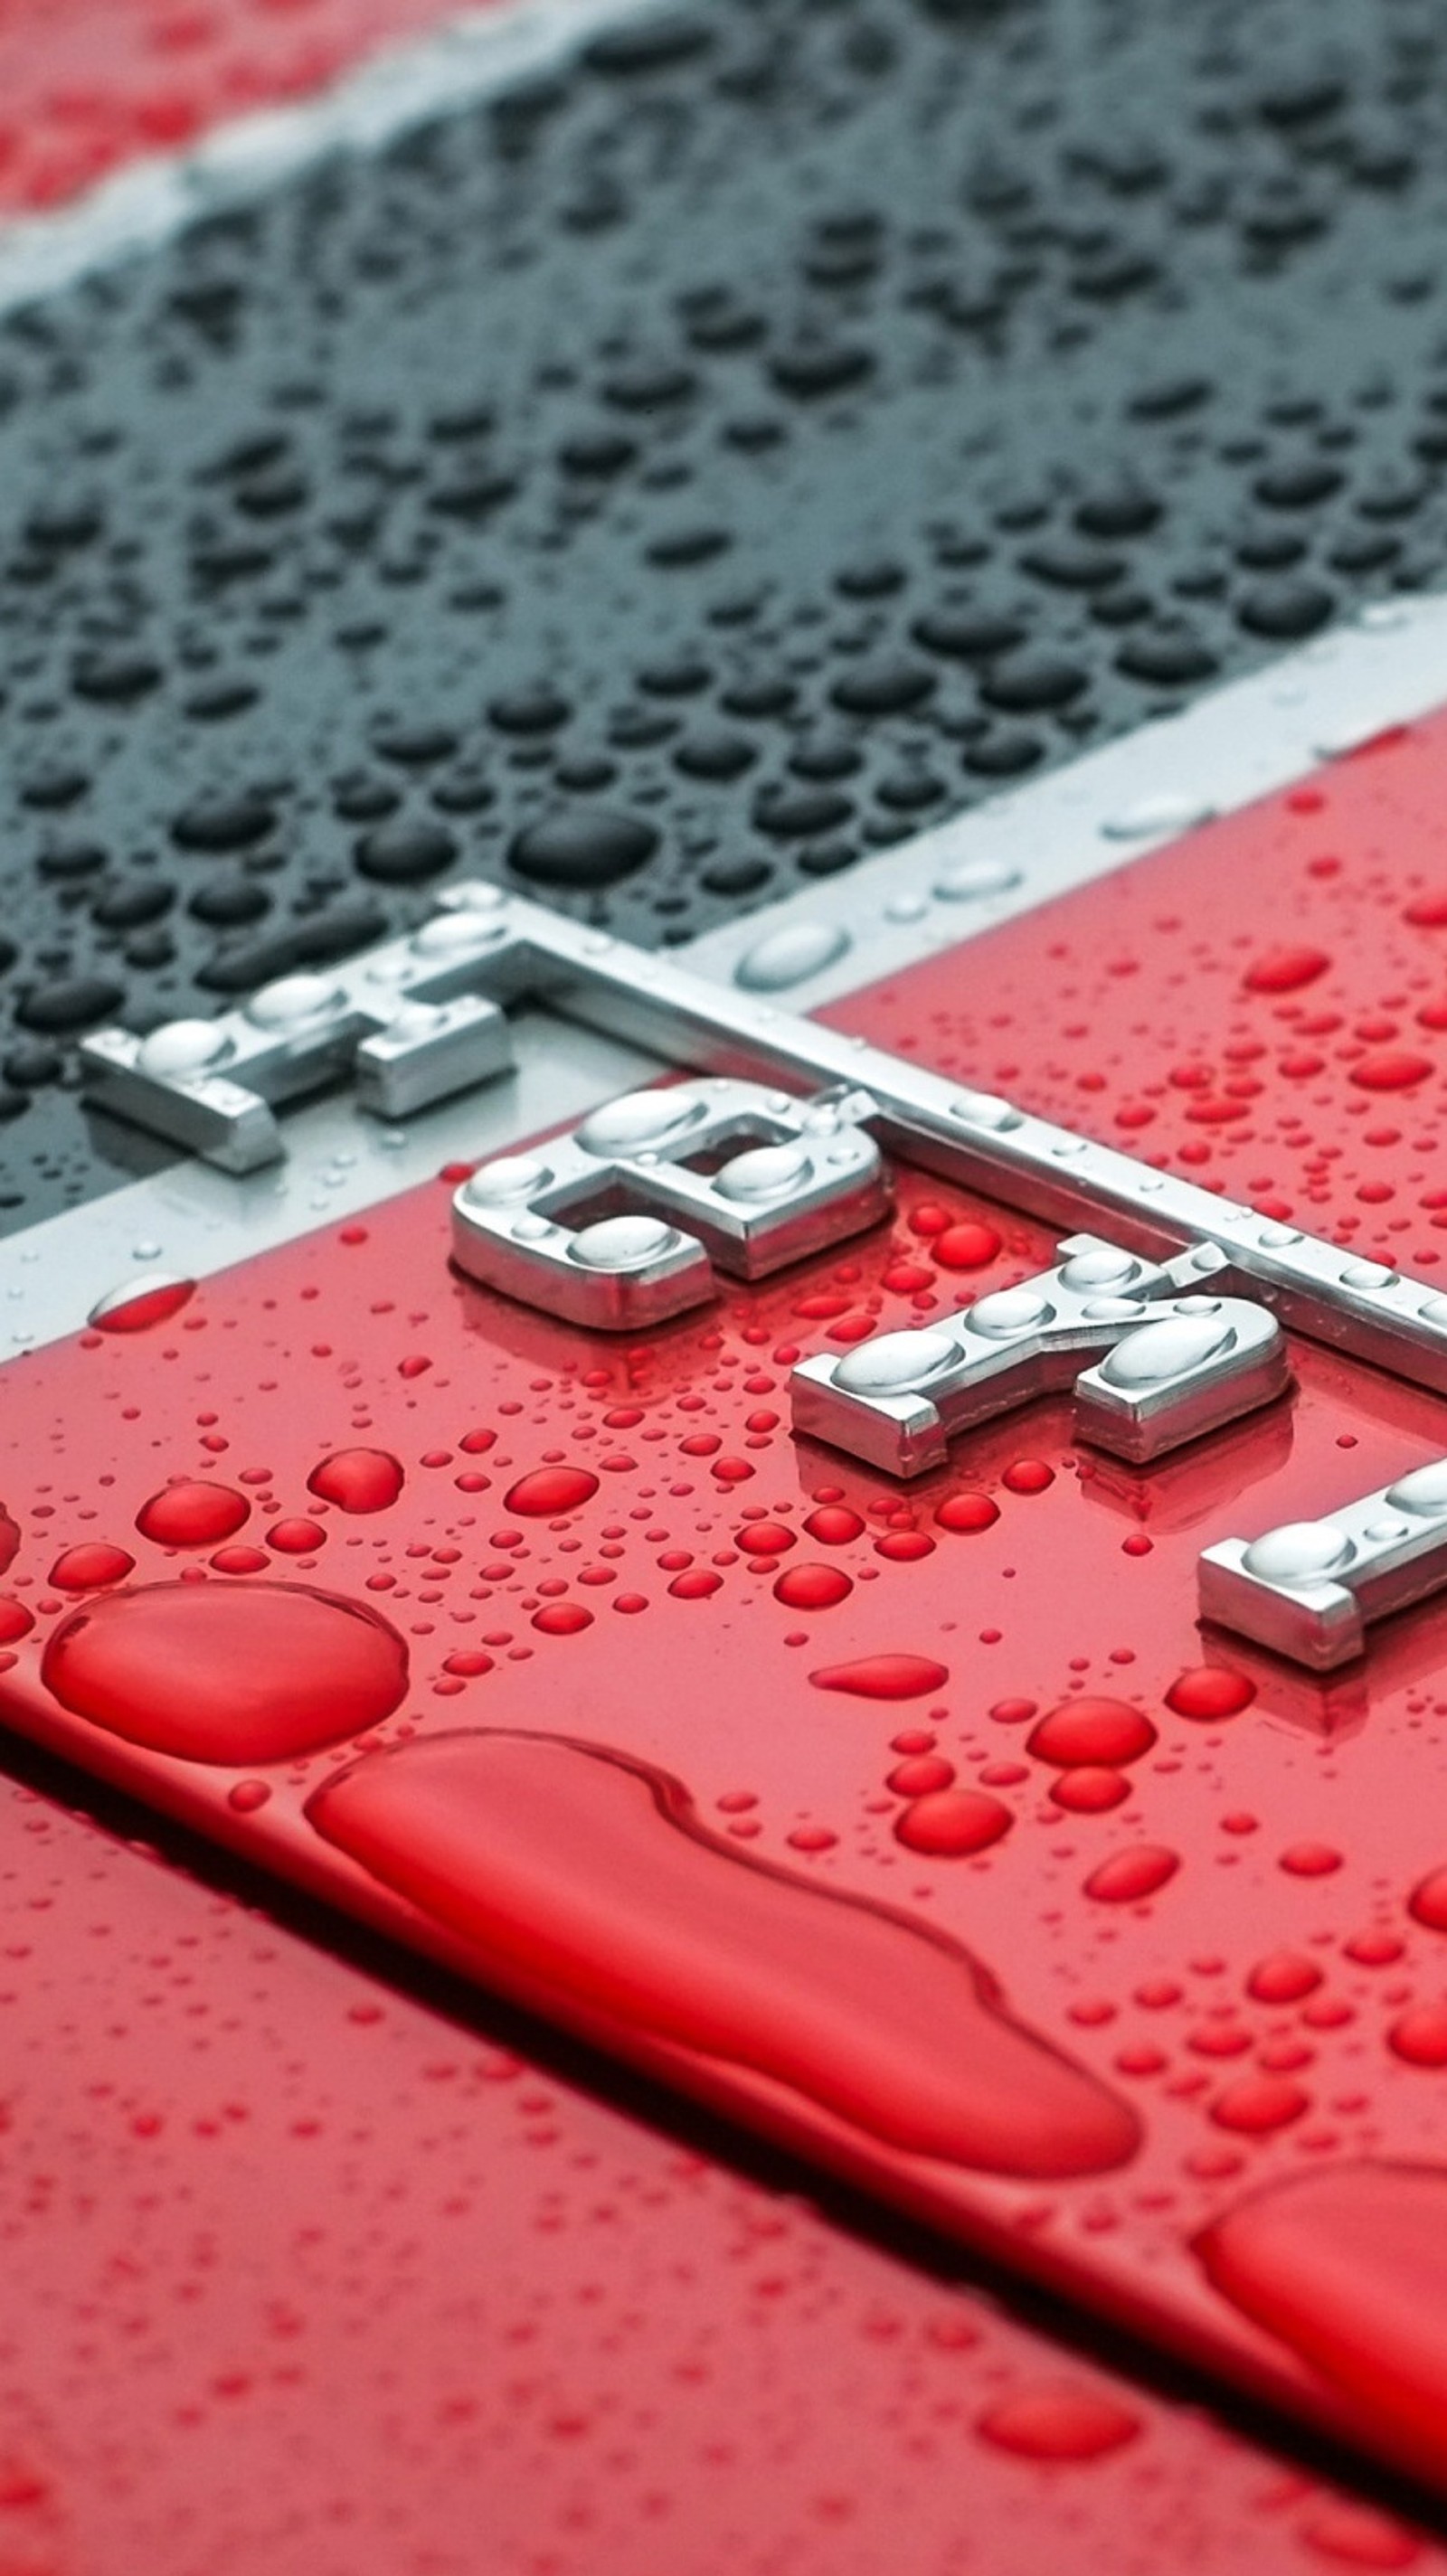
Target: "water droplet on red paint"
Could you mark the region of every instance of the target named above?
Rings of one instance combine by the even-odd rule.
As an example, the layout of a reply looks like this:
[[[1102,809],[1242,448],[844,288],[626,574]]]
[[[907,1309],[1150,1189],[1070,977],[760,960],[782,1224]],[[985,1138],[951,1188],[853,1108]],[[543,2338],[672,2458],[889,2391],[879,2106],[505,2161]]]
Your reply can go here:
[[[1108,1697],[1083,1697],[1062,1702],[1040,1719],[1027,1740],[1027,1751],[1039,1759],[1057,1766],[1126,1764],[1141,1758],[1157,1741],[1157,1730],[1143,1712],[1128,1703]]]
[[[4,1574],[13,1560],[19,1546],[21,1535],[19,1526],[4,1508],[0,1506],[0,1575]]]
[[[836,1567],[814,1564],[801,1564],[789,1568],[779,1576],[773,1587],[774,1597],[787,1606],[798,1609],[820,1610],[835,1606],[853,1591],[852,1579]]]
[[[757,2072],[895,2148],[985,2170],[1044,2178],[1113,2168],[1136,2151],[1140,2127],[1130,2107],[1095,2078],[1006,2018],[992,1977],[947,1935],[754,1858],[704,1824],[679,1781],[605,1749],[542,1736],[482,1732],[439,1737],[366,1759],[329,1780],[308,1802],[308,1818],[327,1839],[481,1952],[491,1975],[549,1996],[566,2015],[647,2047],[663,2042]]]
[[[1370,2507],[1344,2498],[1331,2498],[1314,2509],[1300,2525],[1298,2535],[1304,2545],[1320,2557],[1348,2567],[1381,2571],[1404,2570],[1416,2566],[1422,2555],[1422,2543],[1404,2525]]]
[[[270,1784],[261,1779],[248,1779],[237,1782],[228,1793],[228,1805],[237,1813],[248,1814],[256,1812],[269,1802],[272,1792]]]
[[[881,1653],[814,1670],[808,1677],[815,1687],[876,1700],[896,1701],[936,1693],[948,1684],[949,1668],[936,1660],[909,1653]]]
[[[589,1471],[576,1467],[561,1465],[540,1468],[527,1473],[511,1486],[504,1497],[504,1508],[524,1517],[558,1517],[579,1509],[599,1490],[599,1479]]]
[[[208,1561],[214,1570],[228,1576],[252,1575],[266,1570],[268,1560],[264,1552],[253,1545],[220,1548]]]
[[[128,1281],[98,1301],[87,1318],[91,1327],[110,1334],[129,1334],[142,1332],[170,1320],[188,1303],[195,1292],[195,1282],[186,1279],[153,1277],[144,1287]]]
[[[87,1542],[63,1551],[51,1567],[47,1581],[61,1591],[78,1592],[100,1588],[120,1582],[134,1568],[134,1559],[122,1549],[102,1542]]]
[[[1245,2135],[1265,2135],[1291,2124],[1309,2108],[1310,2098],[1304,2090],[1282,2075],[1264,2074],[1245,2076],[1226,2088],[1211,2106],[1211,2119],[1220,2127]]]
[[[1399,2016],[1390,2027],[1387,2034],[1389,2047],[1403,2061],[1415,2066],[1436,2068],[1447,2065],[1447,2004],[1440,2002],[1413,2006]]]
[[[1357,1086],[1375,1093],[1392,1092],[1407,1089],[1424,1079],[1432,1070],[1431,1058],[1409,1050],[1379,1050],[1363,1056],[1350,1069],[1350,1079]]]
[[[19,1602],[9,1598],[0,1600],[0,1645],[12,1644],[29,1632],[34,1625],[33,1614]]]
[[[994,1228],[981,1222],[966,1221],[953,1224],[936,1234],[930,1244],[931,1255],[940,1266],[952,1270],[967,1270],[985,1267],[995,1259],[1001,1250],[1001,1238]]]
[[[809,1514],[803,1524],[806,1533],[818,1543],[829,1545],[848,1544],[862,1536],[866,1525],[858,1513],[844,1505],[834,1504],[821,1506]]]
[[[1043,1460],[1026,1458],[1012,1462],[1003,1470],[1002,1481],[1010,1491],[1020,1494],[1035,1494],[1046,1490],[1055,1480],[1055,1471]]]
[[[392,1715],[407,1686],[407,1655],[403,1640],[374,1610],[306,1587],[259,1582],[244,1586],[176,1581],[109,1595],[69,1616],[46,1643],[41,1679],[65,1708],[152,1750],[209,1763],[275,1762],[352,1736]]]
[[[203,1481],[181,1481],[164,1488],[143,1506],[135,1523],[143,1535],[161,1545],[180,1547],[213,1544],[234,1535],[250,1515],[250,1502],[233,1489]]]
[[[963,1857],[984,1851],[1004,1837],[1014,1822],[1011,1811],[999,1800],[986,1792],[949,1788],[915,1799],[894,1822],[895,1838],[914,1852],[935,1857]]]
[[[1442,1867],[1425,1876],[1413,1890],[1409,1902],[1409,1911],[1416,1920],[1427,1928],[1447,1933],[1447,1867]]]
[[[1051,1785],[1049,1794],[1053,1802],[1068,1812],[1090,1814],[1107,1812],[1122,1803],[1130,1794],[1130,1783],[1120,1771],[1106,1767],[1082,1766],[1063,1771]]]
[[[1221,1720],[1237,1714],[1252,1703],[1256,1695],[1255,1686],[1244,1677],[1226,1668],[1207,1665],[1184,1669],[1166,1693],[1166,1705],[1176,1714],[1195,1720]]]
[[[722,1576],[707,1568],[693,1567],[680,1572],[669,1582],[668,1589],[670,1596],[687,1600],[696,1600],[710,1597],[722,1587]]]
[[[1084,1894],[1097,1901],[1117,1903],[1143,1901],[1158,1892],[1175,1875],[1180,1865],[1179,1854],[1163,1846],[1140,1845],[1118,1852],[1097,1866],[1084,1881]]]
[[[956,1776],[954,1766],[938,1754],[924,1754],[907,1758],[897,1763],[887,1776],[885,1786],[896,1796],[913,1799],[932,1794],[953,1785]]]
[[[902,1529],[888,1532],[875,1542],[874,1554],[895,1562],[913,1562],[933,1554],[936,1542],[920,1530]]]
[[[532,1617],[531,1624],[535,1630],[548,1635],[565,1636],[579,1633],[593,1624],[593,1614],[580,1604],[562,1601],[545,1603]]]
[[[1244,2199],[1197,2237],[1194,2249],[1215,2288],[1268,2333],[1274,2334],[1352,2404],[1396,2459],[1408,2460],[1437,2482],[1447,2441],[1447,2346],[1439,2327],[1447,2302],[1447,2167],[1361,2158],[1276,2183]]]
[[[1322,1971],[1313,1961],[1298,1954],[1282,1951],[1265,1958],[1253,1968],[1247,1981],[1247,1990],[1255,2000],[1272,2005],[1294,2003],[1313,1993],[1322,1981]]]
[[[1084,2462],[1107,2456],[1140,2435],[1141,2419],[1110,2394],[1076,2385],[1062,2384],[1019,2389],[993,2402],[976,2418],[976,2431],[995,2447],[1028,2458],[1061,2462]]]
[[[944,1497],[935,1509],[934,1518],[938,1525],[954,1533],[977,1533],[993,1525],[1001,1517],[998,1505],[986,1493],[966,1490]]]
[[[317,1522],[304,1517],[284,1517],[272,1524],[267,1533],[267,1545],[278,1553],[297,1556],[310,1554],[325,1544],[327,1533]]]
[[[1332,962],[1328,954],[1318,948],[1305,945],[1283,945],[1264,952],[1247,970],[1242,980],[1247,990],[1270,994],[1284,994],[1304,988],[1326,971]]]
[[[335,1453],[319,1463],[307,1480],[307,1490],[350,1514],[362,1515],[384,1511],[396,1503],[404,1485],[404,1469],[392,1454],[372,1448],[355,1448]]]
[[[1314,1841],[1303,1841],[1287,1848],[1279,1855],[1279,1865],[1286,1873],[1300,1877],[1319,1877],[1334,1873],[1342,1864],[1342,1854],[1333,1847]]]
[[[797,1544],[797,1533],[780,1523],[765,1520],[747,1524],[735,1533],[734,1544],[743,1552],[763,1557],[783,1554]]]

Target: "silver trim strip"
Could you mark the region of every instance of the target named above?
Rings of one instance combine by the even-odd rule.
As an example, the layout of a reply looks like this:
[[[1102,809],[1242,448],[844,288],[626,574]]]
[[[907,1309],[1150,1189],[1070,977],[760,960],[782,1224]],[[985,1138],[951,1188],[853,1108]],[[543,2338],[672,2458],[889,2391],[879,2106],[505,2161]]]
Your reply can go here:
[[[780,903],[657,961],[661,982],[670,963],[734,986],[758,1010],[778,978],[737,986],[737,967],[783,933],[847,931],[848,941],[822,969],[787,980],[788,1012],[816,1007],[1102,874],[1170,838],[1182,827],[1161,814],[1135,838],[1122,837],[1124,823],[1167,795],[1227,811],[1288,782],[1327,755],[1447,700],[1447,597],[1387,602],[1310,647],[1070,766],[865,863],[851,875]],[[648,1081],[662,1068],[658,1057],[618,1042],[615,1011],[605,1040],[532,1012],[515,1017],[518,1071],[389,1133],[358,1116],[349,1092],[318,1101],[287,1120],[288,1159],[243,1182],[191,1162],[129,1184],[10,1240],[0,1271],[0,1350],[37,1346],[79,1328],[98,1296],[151,1266],[199,1279],[415,1184],[447,1161],[501,1152],[525,1136],[576,1118],[607,1095]],[[945,864],[1019,861],[1019,882],[975,906],[927,891]],[[838,1068],[853,1083],[863,1078],[859,1052],[850,1049]],[[1122,1202],[1112,1190],[1087,1204],[1116,1213]],[[1219,1234],[1224,1203],[1193,1191],[1208,1207]],[[848,1044],[816,1030],[810,1049]],[[1134,1165],[1092,1147],[1091,1163]],[[1169,1201],[1190,1185],[1160,1182]]]

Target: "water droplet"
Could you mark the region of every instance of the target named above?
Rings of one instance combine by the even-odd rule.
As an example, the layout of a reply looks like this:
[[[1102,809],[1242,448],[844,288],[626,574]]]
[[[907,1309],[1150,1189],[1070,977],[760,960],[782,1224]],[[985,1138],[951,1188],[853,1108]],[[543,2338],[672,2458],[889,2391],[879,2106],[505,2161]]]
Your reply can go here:
[[[1197,2237],[1194,2249],[1216,2291],[1289,2348],[1345,2398],[1399,2460],[1405,2457],[1435,2482],[1447,2442],[1447,2351],[1436,2325],[1447,2299],[1447,2168],[1362,2157],[1272,2184],[1241,2200]]]
[[[1342,1854],[1330,1845],[1307,1839],[1287,1847],[1279,1856],[1279,1867],[1288,1874],[1300,1877],[1320,1877],[1331,1874],[1342,1866]]]
[[[944,1497],[936,1507],[934,1517],[936,1524],[953,1533],[978,1533],[991,1526],[1000,1518],[999,1508],[989,1495],[979,1492],[966,1490]]]
[[[144,1331],[169,1320],[183,1308],[195,1293],[195,1282],[169,1275],[153,1276],[140,1288],[131,1278],[120,1283],[95,1303],[87,1318],[90,1326],[103,1332],[122,1335]]]
[[[1020,2388],[990,2403],[977,2419],[977,2432],[995,2447],[1030,2459],[1082,2463],[1105,2456],[1137,2438],[1142,2428],[1140,2417],[1107,2392],[1069,2383]]]
[[[1027,1751],[1038,1759],[1057,1766],[1127,1764],[1141,1758],[1157,1741],[1156,1729],[1143,1712],[1128,1703],[1107,1697],[1083,1697],[1064,1701],[1040,1719],[1027,1740]]]
[[[1300,990],[1318,979],[1332,965],[1330,956],[1319,948],[1303,944],[1279,946],[1264,953],[1247,970],[1242,979],[1246,989],[1255,992],[1278,995]]]
[[[987,1792],[948,1788],[914,1800],[895,1821],[895,1837],[910,1850],[930,1857],[953,1858],[970,1856],[984,1851],[1008,1834],[1014,1820],[1008,1807]]]
[[[274,1520],[267,1532],[267,1545],[277,1553],[294,1556],[310,1555],[325,1544],[327,1532],[316,1522],[306,1517],[292,1516]]]
[[[1245,2135],[1265,2135],[1291,2124],[1310,2107],[1310,2096],[1299,2086],[1283,2076],[1264,2073],[1243,2077],[1228,2087],[1212,2102],[1210,2116],[1217,2126]]]
[[[557,1601],[544,1604],[532,1617],[531,1625],[541,1633],[560,1636],[578,1634],[593,1624],[593,1614],[580,1603]]]
[[[1251,1704],[1256,1695],[1254,1685],[1243,1676],[1223,1667],[1201,1666],[1185,1669],[1171,1685],[1165,1696],[1167,1706],[1177,1714],[1193,1720],[1208,1721],[1232,1717]]]
[[[1073,1290],[1121,1290],[1140,1275],[1141,1263],[1132,1256],[1111,1246],[1100,1247],[1071,1256],[1062,1267],[1062,1282]]]
[[[734,972],[736,983],[746,990],[768,992],[788,989],[823,971],[844,956],[852,945],[849,931],[841,924],[818,921],[803,921],[784,924],[755,941],[738,960]]]
[[[1350,1067],[1350,1079],[1357,1086],[1375,1093],[1392,1092],[1407,1089],[1422,1081],[1432,1070],[1431,1060],[1427,1056],[1408,1050],[1378,1050],[1363,1056]]]
[[[396,1503],[405,1483],[403,1466],[392,1454],[377,1449],[359,1448],[334,1453],[319,1463],[308,1478],[306,1490],[349,1514],[362,1515],[384,1511]]]
[[[217,1025],[198,1019],[181,1019],[166,1024],[146,1037],[138,1050],[137,1065],[142,1074],[162,1079],[184,1078],[203,1070],[231,1051],[231,1043]]]
[[[1175,1875],[1180,1865],[1179,1855],[1166,1847],[1144,1844],[1121,1850],[1097,1866],[1084,1881],[1084,1894],[1098,1902],[1127,1903],[1142,1901],[1158,1892]]]
[[[947,1335],[937,1331],[923,1330],[881,1334],[860,1344],[835,1365],[835,1383],[847,1391],[868,1397],[904,1394],[925,1385],[958,1363],[958,1345]]]
[[[1001,1482],[1012,1492],[1024,1495],[1034,1495],[1046,1490],[1055,1482],[1055,1471],[1045,1460],[1024,1458],[1012,1462],[1003,1470]]]
[[[1318,2556],[1340,2565],[1376,2571],[1400,2571],[1416,2566],[1423,2554],[1423,2543],[1402,2524],[1368,2506],[1342,2497],[1329,2497],[1310,2512],[1299,2527],[1299,2539]]]
[[[1439,1932],[1447,1932],[1447,1866],[1427,1874],[1414,1888],[1409,1900],[1409,1910],[1414,1919],[1426,1927]]]
[[[48,1580],[54,1588],[69,1592],[88,1591],[120,1582],[134,1568],[134,1559],[121,1548],[101,1542],[86,1542],[63,1551],[50,1568]]]
[[[531,1198],[548,1185],[552,1177],[551,1169],[538,1159],[529,1157],[503,1157],[482,1165],[462,1186],[460,1195],[464,1203],[487,1209],[515,1204]]]
[[[995,1292],[980,1299],[969,1309],[967,1319],[970,1330],[991,1338],[1008,1339],[1041,1327],[1051,1320],[1055,1311],[1049,1300],[1039,1292],[1026,1286]]]
[[[407,1655],[402,1639],[371,1608],[304,1587],[255,1582],[245,1585],[175,1582],[110,1594],[76,1611],[50,1636],[42,1664],[42,1679],[63,1707],[151,1750],[217,1764],[278,1761],[357,1734],[392,1715],[407,1686]]]
[[[808,1515],[803,1524],[805,1532],[819,1543],[830,1545],[841,1545],[853,1542],[864,1534],[866,1524],[858,1513],[841,1504],[824,1504]]]
[[[582,1507],[599,1490],[599,1479],[589,1471],[574,1466],[558,1465],[531,1470],[510,1487],[504,1497],[504,1508],[525,1517],[551,1518],[571,1513]]]
[[[1004,860],[980,858],[955,861],[943,867],[933,882],[933,892],[938,899],[948,902],[971,903],[1010,891],[1021,882],[1021,870]]]
[[[1208,800],[1179,793],[1162,792],[1141,798],[1103,821],[1100,827],[1105,838],[1128,840],[1166,837],[1185,832],[1210,818],[1215,809]]]
[[[1247,1981],[1247,1991],[1255,2000],[1272,2005],[1282,2005],[1300,2001],[1317,1989],[1322,1981],[1322,1971],[1314,1962],[1298,1954],[1284,1951],[1275,1953],[1261,1961],[1253,1968]]]
[[[1426,1517],[1447,1512],[1447,1460],[1436,1460],[1413,1471],[1396,1481],[1387,1489],[1385,1498],[1393,1507]]]
[[[944,1269],[958,1271],[987,1267],[997,1257],[1002,1247],[1000,1236],[993,1227],[978,1221],[961,1221],[948,1225],[935,1233],[929,1247],[932,1258]]]
[[[1203,1365],[1207,1360],[1233,1347],[1237,1335],[1229,1323],[1182,1316],[1150,1323],[1131,1333],[1100,1362],[1100,1374],[1107,1383],[1124,1389],[1150,1388]]]
[[[1330,1522],[1303,1522],[1283,1525],[1251,1543],[1244,1552],[1245,1570],[1273,1583],[1311,1583],[1349,1563],[1354,1551],[1351,1539]]]
[[[479,1951],[490,1972],[552,1993],[560,2007],[652,2048],[659,2042],[751,2070],[895,2148],[981,2169],[1042,2177],[1113,2168],[1134,2152],[1140,2131],[1127,2103],[1002,2015],[994,1982],[950,1937],[781,1869],[761,1865],[706,1826],[676,1779],[599,1747],[542,1736],[481,1732],[446,1736],[366,1759],[326,1782],[308,1803],[308,1818],[329,1841]]]
[[[570,1257],[583,1268],[607,1272],[620,1272],[644,1267],[671,1252],[683,1239],[675,1230],[657,1218],[625,1215],[598,1221],[577,1231],[570,1247]]]
[[[1447,2003],[1421,2003],[1402,2013],[1390,2026],[1387,2034],[1389,2048],[1404,2062],[1417,2066],[1435,2068],[1447,2065]]]
[[[1343,1265],[1339,1275],[1340,1283],[1359,1291],[1380,1289],[1397,1284],[1398,1274],[1385,1265],[1368,1261],[1353,1261]]]
[[[895,1701],[938,1693],[949,1683],[948,1667],[932,1659],[908,1653],[881,1653],[814,1670],[808,1677],[815,1687],[876,1700]]]
[[[1110,1767],[1083,1765],[1061,1772],[1051,1785],[1049,1795],[1053,1803],[1070,1813],[1093,1814],[1109,1812],[1129,1797],[1131,1785],[1121,1772]]]
[[[778,1577],[773,1587],[774,1597],[787,1606],[798,1609],[821,1610],[835,1606],[853,1591],[853,1580],[839,1568],[821,1564],[800,1564],[789,1568]]]
[[[716,1177],[715,1187],[719,1195],[732,1202],[747,1205],[766,1202],[802,1188],[812,1176],[813,1160],[807,1148],[799,1144],[781,1144],[756,1148],[736,1156]]]
[[[303,972],[282,977],[264,986],[245,1004],[246,1017],[262,1029],[284,1033],[340,1005],[345,997],[343,988],[327,975]]]
[[[621,1096],[593,1111],[577,1130],[577,1142],[587,1151],[600,1157],[627,1156],[687,1131],[708,1116],[708,1102],[696,1092],[683,1087],[639,1091]]]
[[[224,1486],[203,1481],[183,1481],[170,1485],[150,1499],[137,1516],[136,1526],[144,1536],[161,1545],[178,1547],[212,1545],[233,1535],[249,1517],[250,1506],[245,1496]]]

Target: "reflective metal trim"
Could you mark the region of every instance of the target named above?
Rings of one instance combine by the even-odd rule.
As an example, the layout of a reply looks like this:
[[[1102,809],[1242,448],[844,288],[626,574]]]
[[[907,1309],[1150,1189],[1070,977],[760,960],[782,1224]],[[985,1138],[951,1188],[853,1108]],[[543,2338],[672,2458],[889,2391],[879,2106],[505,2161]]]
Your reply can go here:
[[[868,1336],[845,1353],[825,1353],[796,1365],[790,1379],[794,1430],[856,1455],[900,1478],[914,1477],[945,1464],[949,1440],[1043,1393],[1075,1385],[1077,1436],[1137,1464],[1155,1458],[1274,1400],[1290,1384],[1285,1339],[1273,1318],[1245,1300],[1198,1293],[1225,1267],[1211,1245],[1199,1247],[1163,1265],[1148,1264],[1097,1237],[1079,1234],[1062,1242],[1060,1263],[1015,1287],[987,1294],[964,1312],[915,1329]]]
[[[669,973],[686,973],[710,1024],[722,981],[754,1044],[785,1027],[765,995],[782,989],[796,1008],[819,1005],[984,928],[1119,865],[1183,828],[1158,802],[1171,781],[1226,811],[1299,775],[1321,756],[1447,700],[1447,598],[1390,602],[1329,638],[996,803],[906,843],[836,880],[635,969],[656,992]],[[12,1240],[0,1261],[0,1347],[42,1343],[79,1328],[95,1299],[130,1270],[139,1245],[170,1271],[202,1277],[411,1184],[445,1161],[498,1152],[541,1128],[575,1120],[612,1091],[637,1087],[661,1069],[640,1012],[625,1031],[612,1000],[601,1007],[609,1043],[538,1015],[511,1014],[518,1073],[425,1113],[389,1139],[341,1090],[287,1116],[288,1161],[241,1182],[188,1163],[124,1186]],[[1264,1222],[1198,1190],[1032,1120],[997,1131],[986,1159],[949,1163],[996,1194],[1073,1222],[1107,1219],[1116,1233],[1133,1205],[1142,1249],[1173,1248],[1194,1235],[1227,1242],[1259,1294],[1268,1285],[1267,1256],[1294,1252],[1294,1276],[1314,1305],[1328,1280],[1342,1345],[1391,1362],[1390,1339],[1413,1304],[1431,1305],[1431,1292],[1399,1283],[1352,1287],[1349,1257],[1303,1238],[1273,1246]],[[868,1078],[855,1042],[805,1023],[806,1052],[765,1059],[804,1086]],[[973,902],[923,892],[950,854],[952,864],[1019,862],[1019,882]],[[814,965],[792,982],[766,948],[788,933],[798,965],[801,924],[815,939]],[[736,981],[740,961],[763,950],[765,971]],[[1150,815],[1138,839],[1121,838],[1126,821]],[[965,1132],[945,1114],[942,1132],[958,1146]],[[1301,1310],[1274,1296],[1288,1321]],[[937,1082],[942,1103],[961,1096]],[[1275,1287],[1289,1286],[1278,1257]],[[1428,1319],[1434,1351],[1443,1330]]]
[[[1447,1295],[1019,1109],[999,1096],[973,1091],[836,1029],[710,982],[669,956],[653,956],[487,885],[462,885],[440,895],[438,919],[416,935],[417,947],[448,919],[465,926],[466,940],[445,942],[453,976],[493,1001],[519,996],[548,1001],[569,1017],[636,1042],[676,1065],[848,1095],[851,1118],[913,1163],[1055,1224],[1105,1216],[1126,1247],[1156,1253],[1215,1246],[1222,1271],[1305,1332],[1421,1384],[1447,1393]],[[390,975],[396,942],[338,968],[326,1000],[307,1014],[308,1043],[326,1063],[350,1051],[366,998]],[[210,1074],[144,1069],[141,1049],[127,1069],[127,1111],[165,1135],[185,1134]],[[234,1169],[257,1102],[239,1085],[234,1100],[210,1102],[218,1132],[207,1151]],[[101,1032],[80,1050],[104,1086],[113,1079],[117,1032]]]
[[[1447,1458],[1423,1466],[1319,1521],[1285,1524],[1248,1543],[1231,1538],[1204,1550],[1198,1566],[1201,1617],[1239,1632],[1316,1671],[1331,1670],[1362,1655],[1368,1624],[1447,1586]]]

